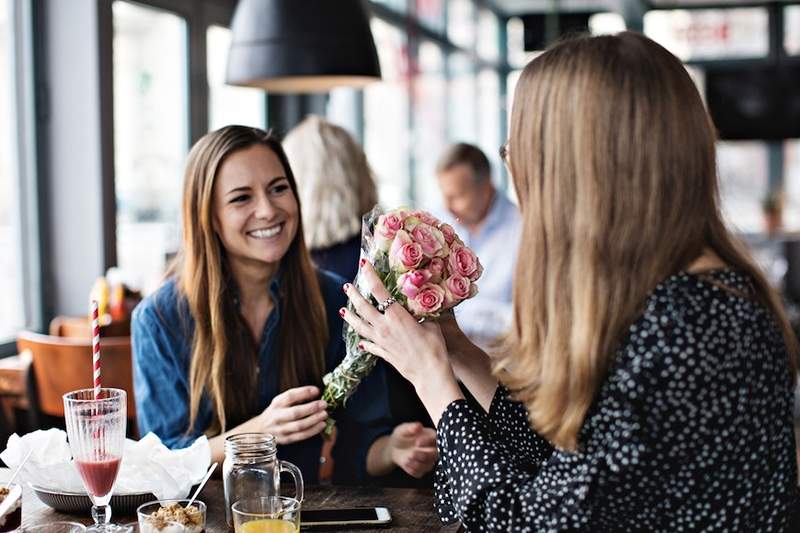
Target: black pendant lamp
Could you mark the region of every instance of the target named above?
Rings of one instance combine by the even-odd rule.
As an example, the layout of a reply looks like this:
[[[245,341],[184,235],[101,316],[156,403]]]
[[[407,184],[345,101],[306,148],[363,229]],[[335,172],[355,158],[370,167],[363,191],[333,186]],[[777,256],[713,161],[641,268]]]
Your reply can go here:
[[[228,57],[226,80],[228,84],[262,88],[272,92],[290,93],[324,92],[339,86],[359,87],[380,79],[380,68],[365,6],[362,0],[239,0],[232,22],[232,41]]]

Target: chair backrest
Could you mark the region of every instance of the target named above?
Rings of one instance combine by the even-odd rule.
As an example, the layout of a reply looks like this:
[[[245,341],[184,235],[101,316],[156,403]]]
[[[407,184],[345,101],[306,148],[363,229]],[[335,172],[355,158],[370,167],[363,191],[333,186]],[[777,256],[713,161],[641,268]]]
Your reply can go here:
[[[64,413],[62,395],[75,389],[92,388],[92,344],[90,339],[79,339],[38,334],[24,331],[18,334],[17,348],[20,353],[27,350],[31,353],[38,408],[45,415],[63,417]],[[128,418],[134,421],[136,416],[132,373],[132,354],[130,337],[108,337],[101,340],[102,383],[104,387],[120,388],[127,392],[127,404]]]
[[[83,339],[91,339],[92,335],[91,324],[88,317],[58,316],[49,323],[49,335],[56,336]],[[125,337],[130,336],[130,320],[119,320],[101,326],[101,337]]]

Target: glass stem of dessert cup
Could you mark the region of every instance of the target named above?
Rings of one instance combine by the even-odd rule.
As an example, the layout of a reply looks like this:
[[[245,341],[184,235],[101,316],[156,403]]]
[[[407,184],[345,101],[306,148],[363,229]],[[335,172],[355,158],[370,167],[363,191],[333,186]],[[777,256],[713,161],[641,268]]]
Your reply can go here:
[[[92,518],[94,522],[93,531],[116,531],[115,526],[110,523],[112,513],[111,506],[107,503],[110,499],[110,495],[103,498],[93,498],[93,505],[91,511]],[[106,502],[101,503],[104,499]]]

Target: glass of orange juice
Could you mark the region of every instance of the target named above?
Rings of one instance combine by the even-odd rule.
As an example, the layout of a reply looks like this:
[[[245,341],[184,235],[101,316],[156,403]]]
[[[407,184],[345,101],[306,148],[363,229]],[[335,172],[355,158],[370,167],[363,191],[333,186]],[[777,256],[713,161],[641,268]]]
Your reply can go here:
[[[298,533],[300,528],[300,512],[301,504],[297,499],[277,496],[258,497],[239,500],[231,506],[235,533]]]

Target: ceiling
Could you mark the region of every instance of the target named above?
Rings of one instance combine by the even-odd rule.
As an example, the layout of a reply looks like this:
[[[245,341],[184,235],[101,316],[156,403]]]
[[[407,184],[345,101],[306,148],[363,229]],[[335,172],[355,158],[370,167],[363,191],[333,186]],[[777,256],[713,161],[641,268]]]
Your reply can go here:
[[[493,4],[500,10],[509,15],[519,15],[531,13],[540,13],[552,11],[555,7],[558,11],[619,11],[620,3],[628,1],[641,1],[654,7],[668,6],[673,7],[683,7],[721,5],[749,5],[775,3],[769,0],[628,0],[493,0]],[[787,3],[796,2],[796,0],[776,0],[780,3]]]

